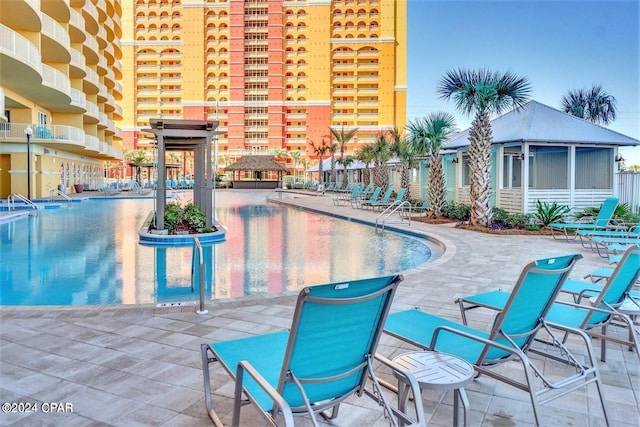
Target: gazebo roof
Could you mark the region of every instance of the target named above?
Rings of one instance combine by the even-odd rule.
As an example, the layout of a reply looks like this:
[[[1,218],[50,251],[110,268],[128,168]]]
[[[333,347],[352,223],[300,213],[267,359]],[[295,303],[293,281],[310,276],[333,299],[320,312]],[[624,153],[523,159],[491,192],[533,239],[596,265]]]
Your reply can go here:
[[[518,111],[514,110],[492,120],[491,124],[494,144],[513,142],[537,142],[600,145],[629,146],[640,145],[640,141],[609,129],[589,122],[535,101],[531,101]],[[469,128],[465,131],[457,134],[445,145],[444,149],[454,149],[468,146]]]
[[[287,168],[276,162],[274,156],[268,155],[249,155],[245,156],[242,156],[239,161],[225,168],[225,171],[287,171]]]

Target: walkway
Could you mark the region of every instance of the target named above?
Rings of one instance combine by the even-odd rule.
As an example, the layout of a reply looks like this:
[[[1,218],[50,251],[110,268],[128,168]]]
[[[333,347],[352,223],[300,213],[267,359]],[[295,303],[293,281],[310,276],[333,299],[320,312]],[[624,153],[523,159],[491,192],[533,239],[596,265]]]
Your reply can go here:
[[[209,315],[197,315],[190,306],[179,309],[158,309],[152,306],[56,308],[0,308],[0,401],[5,402],[53,402],[71,405],[73,412],[44,413],[51,405],[38,406],[40,412],[27,414],[0,413],[0,426],[44,425],[69,426],[100,425],[129,426],[210,426],[204,405],[199,347],[201,343],[275,331],[289,326],[295,298],[292,294],[278,297],[249,298],[208,304]],[[558,242],[547,236],[503,236],[474,233],[443,225],[428,225],[413,221],[410,228],[415,233],[427,233],[447,246],[444,255],[435,261],[405,272],[392,310],[416,307],[456,320],[461,319],[453,298],[496,288],[510,289],[524,264],[537,258],[582,251],[579,245]],[[600,364],[608,406],[615,426],[636,426],[640,424],[640,365],[635,354],[616,344],[608,344],[608,362]],[[471,407],[470,425],[525,426],[534,424],[528,394],[481,376],[467,391]],[[603,425],[602,414],[593,385],[586,392],[579,391],[543,406],[544,425]],[[349,398],[336,421],[326,425],[354,426],[388,426],[371,399]],[[280,202],[368,221],[374,220],[376,214],[346,207],[334,207],[330,195],[310,197],[298,194],[286,194]],[[423,397],[430,426],[450,426],[452,419],[452,394],[425,391]],[[224,421],[230,422],[232,385],[224,373],[217,371],[213,376],[215,399]],[[597,255],[585,251],[583,256],[571,276],[578,278],[604,263]],[[242,426],[262,426],[267,424],[247,405],[242,412]],[[398,342],[385,336],[378,351],[392,357],[403,350]],[[506,373],[517,372],[517,364],[513,362],[500,368]],[[474,324],[479,326],[490,320],[473,315]],[[544,369],[553,370],[558,366],[549,363]]]

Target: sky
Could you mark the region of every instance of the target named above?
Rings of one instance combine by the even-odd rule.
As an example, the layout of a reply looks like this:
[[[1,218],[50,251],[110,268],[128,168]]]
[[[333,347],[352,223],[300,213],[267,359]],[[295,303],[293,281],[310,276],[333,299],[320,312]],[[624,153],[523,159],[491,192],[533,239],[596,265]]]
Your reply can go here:
[[[468,128],[473,118],[463,115],[457,111],[453,102],[441,99],[437,93],[438,83],[447,71],[460,68],[475,69],[485,68],[502,73],[508,71],[528,79],[532,88],[529,98],[560,110],[562,97],[570,90],[589,88],[599,83],[605,91],[616,98],[617,118],[608,128],[640,141],[640,51],[640,0],[499,0],[495,1],[473,0],[408,0],[408,27],[407,116],[409,120],[426,116],[435,111],[444,111],[454,115],[459,131]],[[640,146],[620,149],[626,165],[640,165]]]

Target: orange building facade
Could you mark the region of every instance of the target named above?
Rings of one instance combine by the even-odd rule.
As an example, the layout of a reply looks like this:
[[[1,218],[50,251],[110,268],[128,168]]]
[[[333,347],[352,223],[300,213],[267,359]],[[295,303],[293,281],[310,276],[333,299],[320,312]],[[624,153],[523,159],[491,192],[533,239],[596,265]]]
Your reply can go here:
[[[330,140],[330,127],[347,131],[358,128],[357,136],[348,144],[345,155],[356,155],[360,146],[374,142],[379,133],[405,125],[406,116],[406,0],[374,0],[242,1],[136,0],[122,5],[123,94],[121,127],[125,149],[151,148],[151,140],[141,130],[148,127],[149,118],[194,119],[218,119],[223,133],[217,140],[219,168],[233,163],[243,154],[275,154],[291,170],[308,166],[317,161],[308,143]],[[299,165],[282,153],[300,150],[301,158]]]

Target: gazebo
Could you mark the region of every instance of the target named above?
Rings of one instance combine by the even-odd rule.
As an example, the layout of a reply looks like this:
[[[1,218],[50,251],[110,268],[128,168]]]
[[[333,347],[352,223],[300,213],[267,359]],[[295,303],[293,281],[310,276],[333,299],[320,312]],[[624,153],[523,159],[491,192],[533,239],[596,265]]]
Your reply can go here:
[[[148,132],[154,134],[157,140],[158,164],[158,178],[156,196],[156,218],[164,218],[166,202],[166,172],[165,151],[194,151],[194,174],[193,201],[205,214],[207,227],[214,225],[212,196],[214,176],[211,145],[214,136],[224,132],[214,130],[219,126],[219,121],[201,120],[149,119],[151,129],[143,129],[143,132]],[[164,221],[157,221],[156,230],[164,230]]]
[[[248,155],[240,158],[239,161],[225,168],[225,171],[232,172],[232,184],[234,189],[274,189],[279,187],[282,180],[282,174],[288,169],[276,162],[274,156],[268,155]],[[277,172],[277,179],[269,179],[268,172]]]

